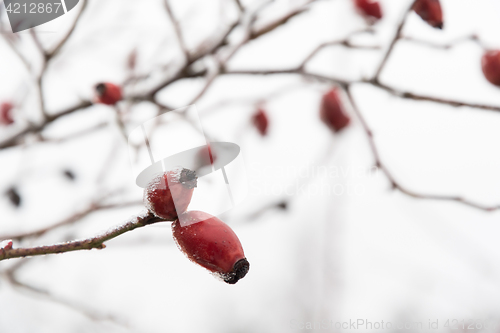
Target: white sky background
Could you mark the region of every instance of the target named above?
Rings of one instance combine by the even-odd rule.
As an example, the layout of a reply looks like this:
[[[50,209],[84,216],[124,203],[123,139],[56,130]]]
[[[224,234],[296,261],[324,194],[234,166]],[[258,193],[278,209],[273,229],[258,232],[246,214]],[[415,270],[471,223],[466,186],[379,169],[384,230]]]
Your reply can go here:
[[[84,251],[36,258],[18,272],[21,280],[105,314],[112,314],[128,323],[128,329],[109,322],[92,321],[75,310],[15,290],[0,279],[0,332],[295,332],[289,321],[350,320],[393,321],[403,318],[418,321],[456,319],[500,319],[500,272],[499,213],[485,213],[455,203],[419,201],[390,190],[385,176],[367,172],[374,161],[358,120],[341,134],[333,137],[318,117],[319,100],[328,85],[304,82],[293,76],[220,77],[198,104],[205,129],[221,139],[239,144],[246,164],[250,191],[246,202],[223,217],[238,234],[251,265],[249,274],[234,286],[224,284],[187,260],[173,243],[168,223],[139,229],[108,242],[105,251]],[[500,203],[500,162],[496,144],[500,139],[500,116],[492,112],[399,99],[371,86],[358,85],[354,89],[356,101],[374,130],[383,160],[401,184],[415,190],[439,194],[457,194],[485,204]],[[59,137],[103,121],[111,122],[106,129],[63,144],[42,144],[0,151],[0,192],[17,183],[23,199],[22,209],[14,210],[5,198],[0,201],[0,234],[25,231],[51,224],[82,208],[105,189],[126,187],[129,198],[141,199],[143,191],[135,186],[125,144],[113,122],[114,110],[100,104],[54,122],[45,132]],[[100,81],[122,82],[126,78],[125,63],[131,49],[139,48],[138,72],[142,74],[169,62],[177,63],[181,56],[161,1],[92,0],[77,30],[48,71],[45,92],[49,111],[55,112],[78,101],[79,97],[91,98],[91,86]],[[480,67],[481,49],[470,41],[445,51],[400,41],[381,78],[385,83],[418,93],[485,104],[500,104],[500,91],[483,78]],[[288,68],[297,64],[319,43],[340,37],[364,25],[348,0],[333,0],[316,3],[310,12],[293,19],[285,26],[242,48],[229,64],[232,69]],[[500,47],[500,2],[496,0],[442,0],[446,23],[443,31],[432,29],[413,13],[403,33],[441,44],[476,32],[489,47]],[[173,8],[180,20],[190,49],[236,17],[228,1],[192,1],[172,1]],[[312,71],[351,79],[371,75],[381,56],[382,51],[357,51],[335,47],[322,51],[308,67]],[[24,68],[2,41],[0,45],[0,101],[28,90],[17,123],[23,116],[37,120],[36,96]],[[79,223],[23,245],[46,244],[93,235],[123,221],[143,208],[139,206],[92,214]],[[259,97],[284,87],[299,87],[266,103],[270,117],[270,135],[263,139],[248,124],[255,107],[252,103],[232,104],[204,116],[203,110],[217,101]],[[381,0],[385,16],[375,27],[377,34],[355,39],[361,43],[385,46],[409,1]],[[203,78],[174,83],[159,95],[163,102],[182,108],[203,87]],[[46,46],[61,36],[80,6],[62,18],[37,28]],[[128,131],[154,115],[155,109],[143,103],[133,107]],[[248,214],[287,197],[291,200],[289,212],[270,210],[254,221],[247,221]],[[301,2],[278,1],[265,12],[267,18]],[[116,152],[103,182],[96,179],[111,150]],[[326,176],[311,176],[320,160],[331,172]],[[26,35],[22,51],[36,60],[35,50]],[[67,182],[60,174],[68,166],[77,176],[75,183]],[[315,192],[327,186],[346,192],[340,195]],[[301,193],[288,197],[284,190],[305,184]],[[0,128],[0,137],[12,129]],[[1,262],[2,269],[14,262]],[[257,7],[257,1],[243,3]],[[298,169],[303,177],[293,177]]]

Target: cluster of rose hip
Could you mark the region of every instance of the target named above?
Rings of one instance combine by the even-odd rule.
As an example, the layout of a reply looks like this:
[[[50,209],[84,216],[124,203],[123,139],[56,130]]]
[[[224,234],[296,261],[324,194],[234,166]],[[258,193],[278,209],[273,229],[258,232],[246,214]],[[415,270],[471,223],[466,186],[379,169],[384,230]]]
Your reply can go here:
[[[337,132],[349,125],[350,119],[343,106],[340,96],[340,89],[334,88],[323,95],[320,110],[320,118],[332,131]],[[422,18],[426,22],[434,28],[443,29],[443,13],[439,0],[417,0],[411,9]],[[482,57],[481,64],[482,70],[485,77],[492,84],[500,87],[500,50],[487,50]],[[360,14],[364,17],[372,24],[383,17],[382,9],[378,1],[372,0],[353,0],[356,8]]]
[[[443,13],[439,0],[416,0],[412,9],[417,14],[426,22],[434,28],[443,29]],[[500,50],[487,50],[482,57],[481,63],[483,74],[488,81],[494,85],[500,86]],[[353,0],[358,11],[369,21],[374,22],[381,19],[383,15],[379,2],[374,0]]]
[[[109,105],[113,105],[122,99],[122,94],[121,87],[112,83],[99,83],[94,87],[95,91],[95,103],[99,103]],[[14,123],[13,112],[16,106],[13,102],[9,101],[5,101],[0,104],[0,124],[5,125],[10,125]]]
[[[234,284],[246,275],[249,269],[249,263],[245,256],[239,239],[230,227],[218,218],[207,213],[199,211],[187,211],[194,191],[197,185],[197,177],[194,171],[180,167],[157,175],[152,179],[144,191],[144,203],[151,213],[158,217],[167,221],[172,221],[172,234],[180,250],[192,261],[207,269],[230,284]]]
[[[443,15],[441,5],[439,0],[417,0],[414,4],[412,10],[430,25],[435,28],[442,29],[443,27]],[[379,2],[375,0],[354,0],[355,6],[359,13],[365,17],[369,22],[373,23],[383,18],[383,13]]]
[[[116,84],[108,82],[98,83],[94,88],[95,92],[94,102],[107,105],[114,105],[120,101],[123,96],[121,87]],[[268,127],[269,119],[267,114],[264,109],[258,108],[251,118],[253,124],[262,136],[266,136]],[[0,104],[0,125],[10,125],[14,123],[14,119],[12,113],[15,108],[14,104],[11,102],[4,102]]]

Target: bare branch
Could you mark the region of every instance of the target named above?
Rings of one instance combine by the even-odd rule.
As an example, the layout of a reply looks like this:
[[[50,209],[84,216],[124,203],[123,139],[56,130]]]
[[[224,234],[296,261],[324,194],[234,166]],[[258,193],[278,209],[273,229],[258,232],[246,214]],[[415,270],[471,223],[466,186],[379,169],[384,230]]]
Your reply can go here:
[[[399,190],[400,192],[413,198],[430,200],[449,201],[454,201],[468,206],[474,208],[486,211],[492,211],[500,209],[500,205],[494,205],[490,206],[477,203],[458,196],[448,195],[440,195],[421,193],[409,189],[397,181],[395,177],[382,160],[380,154],[379,150],[375,142],[373,132],[363,115],[357,106],[351,92],[350,87],[346,87],[346,92],[353,110],[360,122],[368,140],[369,145],[375,160],[375,166],[382,171],[389,181],[393,189]]]
[[[467,107],[475,109],[491,111],[500,112],[500,106],[491,105],[476,103],[471,103],[453,100],[436,97],[429,96],[417,94],[410,92],[397,89],[381,83],[379,82],[369,81],[366,83],[369,83],[388,92],[393,95],[401,98],[414,100],[417,101],[425,101],[457,107]]]
[[[443,44],[434,43],[429,41],[422,40],[407,36],[402,36],[399,40],[413,43],[418,44],[429,47],[443,50],[447,50],[465,42],[473,42],[483,49],[487,49],[487,48],[477,35],[473,34],[468,36],[461,37],[451,41],[449,43]]]
[[[150,211],[145,211],[130,221],[114,228],[100,235],[86,239],[72,241],[51,245],[28,248],[0,248],[0,260],[32,256],[61,253],[81,250],[100,249],[105,248],[104,242],[112,239],[132,230],[146,226],[163,220],[155,216]]]
[[[249,38],[250,40],[255,39],[274,30],[279,27],[285,24],[292,18],[307,11],[309,9],[304,6],[297,8],[292,10],[281,17],[267,24],[259,29],[252,29]],[[308,4],[313,1],[309,1]]]
[[[294,90],[304,87],[304,84],[295,84],[286,86],[269,93],[263,96],[248,98],[246,99],[238,98],[221,100],[206,107],[204,107],[202,111],[204,115],[210,114],[224,107],[229,105],[248,104],[255,104],[255,105],[263,103],[268,100],[280,97],[282,95],[287,94]]]

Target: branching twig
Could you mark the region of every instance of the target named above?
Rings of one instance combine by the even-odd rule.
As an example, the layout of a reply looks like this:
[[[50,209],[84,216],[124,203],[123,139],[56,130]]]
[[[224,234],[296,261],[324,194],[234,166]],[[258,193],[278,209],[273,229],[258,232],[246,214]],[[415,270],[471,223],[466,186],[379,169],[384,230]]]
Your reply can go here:
[[[477,35],[474,34],[472,35],[458,38],[447,43],[443,44],[434,43],[429,41],[417,39],[409,36],[404,36],[400,37],[400,40],[422,45],[438,49],[447,50],[452,48],[462,43],[467,42],[473,42],[480,46],[483,49],[487,49],[483,42],[479,39]]]
[[[7,37],[3,31],[0,33],[4,38],[4,39],[7,43],[7,44],[16,55],[21,61],[29,73],[31,73],[32,70],[31,65],[27,58],[23,55],[12,41],[12,40]]]
[[[353,110],[360,121],[362,127],[367,137],[369,145],[374,157],[376,167],[382,171],[389,181],[393,189],[399,190],[402,193],[414,198],[421,199],[448,201],[455,201],[474,208],[486,211],[492,211],[500,209],[500,205],[494,205],[490,206],[477,203],[458,196],[440,195],[421,193],[409,189],[397,181],[395,177],[382,160],[380,154],[379,150],[375,142],[373,132],[362,113],[357,106],[351,92],[350,87],[346,87],[346,92]]]
[[[169,0],[164,0],[164,5],[171,22],[181,50],[185,57],[187,63],[188,61],[189,63],[190,57],[189,51],[185,44],[184,38],[182,32],[179,22],[174,15],[170,5]]]

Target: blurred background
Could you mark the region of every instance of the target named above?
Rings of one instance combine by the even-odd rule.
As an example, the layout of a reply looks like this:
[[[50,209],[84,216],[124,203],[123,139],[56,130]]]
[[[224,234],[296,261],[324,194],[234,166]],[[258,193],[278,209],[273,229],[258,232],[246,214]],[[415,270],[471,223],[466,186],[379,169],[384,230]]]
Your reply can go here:
[[[485,79],[480,68],[484,49],[500,48],[500,2],[496,0],[441,0],[444,16],[444,30],[434,29],[412,12],[408,14],[402,32],[378,78],[383,86],[371,82],[412,0],[380,0],[384,18],[372,25],[355,9],[352,0],[285,1],[235,0],[146,0],[81,0],[77,7],[60,18],[30,30],[11,34],[3,4],[1,8],[0,63],[0,103],[11,102],[13,122],[0,126],[0,237],[14,240],[14,247],[29,247],[91,237],[143,211],[142,190],[136,184],[127,146],[127,135],[140,124],[166,111],[196,104],[206,134],[240,145],[248,182],[248,194],[243,203],[219,216],[238,234],[251,266],[248,275],[235,285],[226,285],[186,259],[173,242],[168,221],[132,231],[107,242],[106,248],[0,262],[0,332],[218,332],[222,333],[328,331],[420,331],[420,328],[335,327],[335,323],[355,321],[423,323],[422,330],[428,330],[428,321],[440,321],[435,331],[446,332],[465,323],[474,323],[474,331],[497,332],[500,328],[500,273],[499,212],[466,205],[461,201],[414,198],[398,188],[427,196],[458,196],[479,205],[496,208],[500,203],[500,157],[495,153],[500,137],[500,90]],[[358,109],[354,108],[343,89],[340,97],[352,122],[335,134],[319,118],[322,95],[334,87],[347,88]],[[94,86],[101,81],[121,85],[124,99],[113,106],[95,103]],[[467,103],[497,106],[489,110],[412,98],[397,91]],[[260,107],[269,119],[266,136],[259,133],[251,118]],[[323,42],[339,41],[312,54]],[[370,142],[375,144],[379,157],[378,166]],[[373,141],[366,135],[369,128],[373,133]]]

